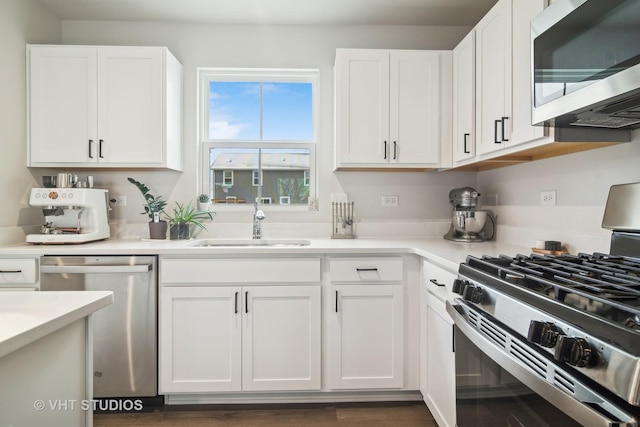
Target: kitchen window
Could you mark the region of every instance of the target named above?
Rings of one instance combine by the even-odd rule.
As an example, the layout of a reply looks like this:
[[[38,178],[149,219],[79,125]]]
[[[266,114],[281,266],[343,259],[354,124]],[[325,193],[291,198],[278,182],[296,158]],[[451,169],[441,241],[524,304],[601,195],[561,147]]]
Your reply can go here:
[[[310,200],[314,199],[317,187],[315,168],[315,158],[318,116],[318,84],[319,74],[317,70],[223,69],[202,68],[198,70],[199,78],[199,132],[202,149],[201,154],[203,193],[208,193],[214,203],[239,205],[250,204],[257,200],[261,203],[293,209],[308,206]]]

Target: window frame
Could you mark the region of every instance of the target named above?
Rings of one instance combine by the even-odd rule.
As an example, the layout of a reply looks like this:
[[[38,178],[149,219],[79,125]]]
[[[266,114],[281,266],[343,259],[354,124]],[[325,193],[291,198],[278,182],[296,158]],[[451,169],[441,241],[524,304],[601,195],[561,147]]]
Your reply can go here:
[[[266,69],[258,68],[254,69],[238,68],[198,68],[198,120],[197,127],[200,158],[198,174],[200,183],[200,193],[213,194],[210,188],[209,163],[209,149],[216,148],[261,149],[309,149],[309,172],[305,171],[304,185],[309,187],[309,203],[305,205],[283,205],[273,204],[268,208],[290,211],[309,211],[309,206],[313,206],[318,193],[318,180],[316,154],[320,123],[320,90],[319,86],[320,74],[319,69]],[[209,81],[219,81],[276,82],[289,83],[304,82],[312,84],[312,139],[308,141],[279,141],[213,140],[209,138]],[[249,206],[238,204],[216,204],[215,209],[230,210],[248,210]],[[257,198],[261,198],[261,189],[259,185]],[[264,182],[261,175],[261,185]]]

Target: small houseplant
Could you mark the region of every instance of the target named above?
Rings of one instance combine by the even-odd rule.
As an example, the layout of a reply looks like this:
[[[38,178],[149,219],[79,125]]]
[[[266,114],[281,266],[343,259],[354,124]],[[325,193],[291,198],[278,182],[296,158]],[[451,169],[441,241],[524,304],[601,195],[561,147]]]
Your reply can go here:
[[[142,194],[145,200],[144,212],[140,213],[146,215],[150,218],[149,227],[150,239],[166,239],[167,226],[167,222],[160,219],[161,212],[162,214],[167,203],[161,196],[153,196],[150,192],[150,188],[144,184],[128,176],[128,181],[136,186]]]
[[[211,204],[211,200],[209,196],[209,195],[203,193],[198,196],[198,210],[208,212]]]
[[[185,205],[177,202],[171,214],[165,212],[164,214],[170,225],[170,239],[174,240],[179,239],[189,239],[190,237],[192,225],[203,229],[207,229],[201,221],[207,218],[211,220],[213,216],[211,212],[199,210],[192,206],[191,202]]]

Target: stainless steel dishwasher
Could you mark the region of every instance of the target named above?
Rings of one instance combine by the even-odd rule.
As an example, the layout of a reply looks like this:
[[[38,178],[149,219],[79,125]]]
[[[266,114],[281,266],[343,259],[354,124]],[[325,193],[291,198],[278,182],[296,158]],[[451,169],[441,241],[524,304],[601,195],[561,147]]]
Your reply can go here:
[[[129,397],[157,397],[157,301],[156,256],[42,256],[40,266],[40,290],[45,291],[111,290],[114,294],[114,304],[94,314],[94,346],[93,363],[94,398]]]

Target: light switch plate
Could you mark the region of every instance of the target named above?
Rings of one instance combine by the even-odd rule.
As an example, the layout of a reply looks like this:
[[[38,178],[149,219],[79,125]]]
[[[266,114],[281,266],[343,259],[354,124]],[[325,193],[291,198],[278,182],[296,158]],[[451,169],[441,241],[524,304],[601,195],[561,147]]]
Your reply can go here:
[[[395,195],[384,195],[383,194],[381,203],[383,207],[397,207],[399,204],[399,196]]]

